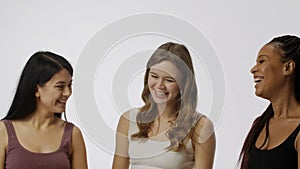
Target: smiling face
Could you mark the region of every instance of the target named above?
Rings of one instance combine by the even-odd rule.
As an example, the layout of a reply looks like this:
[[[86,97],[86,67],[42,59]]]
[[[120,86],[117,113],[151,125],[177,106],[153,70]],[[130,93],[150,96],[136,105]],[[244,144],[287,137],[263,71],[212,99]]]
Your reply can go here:
[[[35,94],[37,101],[37,112],[61,113],[65,111],[66,103],[69,97],[72,93],[72,78],[68,71],[66,69],[62,69],[62,70],[55,74],[53,76],[45,85],[41,86],[37,85],[37,90]]]
[[[264,45],[260,50],[256,61],[256,65],[251,69],[251,73],[253,74],[254,78],[254,82],[256,83],[255,88],[256,89],[255,94],[263,98],[270,99],[280,92],[281,89],[285,82],[284,78],[285,68],[285,64],[281,61],[281,57],[278,50],[273,46],[271,45]]]
[[[158,104],[168,103],[172,103],[177,100],[177,99],[180,94],[180,89],[178,85],[178,83],[181,79],[181,75],[180,71],[174,64],[169,61],[163,61],[159,63],[154,65],[150,68],[148,79],[148,87],[152,96],[153,100]]]

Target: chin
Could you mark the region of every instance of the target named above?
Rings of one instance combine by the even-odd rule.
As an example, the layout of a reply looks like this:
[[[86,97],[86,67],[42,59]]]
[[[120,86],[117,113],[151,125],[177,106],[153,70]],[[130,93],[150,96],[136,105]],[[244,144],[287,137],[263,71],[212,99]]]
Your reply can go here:
[[[61,110],[63,109],[60,109],[53,112],[57,113],[61,113],[65,112],[65,109]]]
[[[260,93],[256,92],[255,95],[261,98],[269,100],[269,97],[265,96],[263,93]]]
[[[156,104],[166,104],[167,102],[167,100],[163,99],[153,99]]]
[[[263,92],[261,90],[257,89],[255,91],[255,95],[259,97],[261,97]]]
[[[259,92],[258,94],[256,93],[254,94],[258,97],[264,98],[263,95],[262,96]]]

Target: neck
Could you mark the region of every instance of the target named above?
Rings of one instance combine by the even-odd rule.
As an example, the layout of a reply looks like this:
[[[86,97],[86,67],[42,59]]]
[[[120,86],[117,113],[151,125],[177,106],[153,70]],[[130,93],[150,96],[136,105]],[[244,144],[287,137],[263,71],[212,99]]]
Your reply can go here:
[[[300,116],[299,111],[300,113],[300,104],[296,99],[294,95],[286,96],[286,98],[283,94],[283,96],[275,100],[276,99],[271,100],[272,105],[274,113],[274,118],[282,118],[295,117]]]
[[[157,104],[157,106],[160,120],[161,119],[174,119],[175,116],[176,118],[177,112],[176,108],[175,110],[176,105],[164,104]]]
[[[36,112],[34,113],[30,116],[25,119],[26,122],[30,125],[36,128],[46,128],[52,125],[57,119],[54,115],[55,114],[48,114],[46,115],[40,112]]]
[[[285,83],[281,85],[281,87],[276,89],[276,92],[272,92],[274,93],[267,99],[271,101],[273,110],[274,112],[274,118],[283,118],[300,116],[299,113],[300,109],[300,105],[295,96],[294,84],[294,80],[288,77],[285,79]]]

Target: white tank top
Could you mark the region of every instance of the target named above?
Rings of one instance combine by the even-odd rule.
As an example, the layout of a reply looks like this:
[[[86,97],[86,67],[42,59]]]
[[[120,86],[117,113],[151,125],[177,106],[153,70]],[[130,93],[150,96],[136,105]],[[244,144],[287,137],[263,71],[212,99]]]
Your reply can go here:
[[[131,135],[139,131],[136,122],[136,116],[139,110],[135,108],[130,110],[130,122],[128,136],[129,144],[129,148],[128,153],[129,153],[131,169],[192,169],[194,165],[194,152],[191,139],[189,139],[185,147],[186,148],[181,148],[181,150],[177,152],[173,151],[169,151],[164,149],[170,145],[170,141],[158,141],[147,139],[142,141],[136,140],[131,140]]]

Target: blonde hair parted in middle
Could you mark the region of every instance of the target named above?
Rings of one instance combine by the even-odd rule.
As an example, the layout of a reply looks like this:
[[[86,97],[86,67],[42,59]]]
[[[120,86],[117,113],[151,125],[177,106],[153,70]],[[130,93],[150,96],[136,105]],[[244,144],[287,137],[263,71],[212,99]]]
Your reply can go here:
[[[132,139],[144,138],[148,138],[148,134],[152,125],[154,120],[158,117],[158,113],[157,106],[152,97],[149,90],[148,85],[148,79],[150,68],[155,65],[163,61],[169,61],[175,65],[181,72],[183,79],[179,82],[176,83],[179,85],[180,91],[180,95],[177,99],[177,103],[175,108],[177,113],[177,117],[175,123],[167,132],[167,136],[170,141],[170,146],[166,149],[174,151],[178,151],[184,146],[187,139],[192,137],[192,131],[195,125],[202,115],[196,112],[197,100],[197,88],[195,79],[194,74],[194,70],[192,60],[189,52],[185,46],[183,45],[171,42],[167,42],[159,47],[152,55],[147,63],[147,67],[146,72],[144,78],[144,88],[142,94],[142,98],[145,104],[146,105],[142,106],[136,118],[137,126],[138,124],[139,131],[131,136]]]

